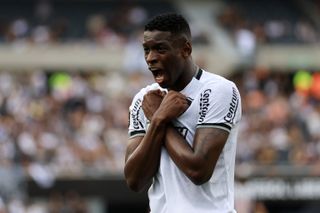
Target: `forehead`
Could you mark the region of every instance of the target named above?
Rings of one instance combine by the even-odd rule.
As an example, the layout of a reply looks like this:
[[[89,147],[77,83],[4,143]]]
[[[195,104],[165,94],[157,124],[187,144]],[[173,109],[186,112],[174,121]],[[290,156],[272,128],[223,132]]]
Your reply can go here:
[[[172,36],[171,32],[164,31],[160,31],[154,30],[156,31],[146,31],[144,32],[143,41],[144,45],[145,43],[154,42],[158,43],[161,42],[168,42],[172,41]]]

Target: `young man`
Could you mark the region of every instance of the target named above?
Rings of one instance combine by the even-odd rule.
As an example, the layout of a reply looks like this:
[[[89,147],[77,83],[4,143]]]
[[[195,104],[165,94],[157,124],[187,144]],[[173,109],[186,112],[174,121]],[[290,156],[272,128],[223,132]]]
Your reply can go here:
[[[203,70],[194,63],[191,56],[192,50],[190,29],[188,23],[181,15],[173,14],[164,14],[155,17],[145,25],[143,45],[146,63],[154,77],[155,83],[144,88],[134,97],[130,110],[129,137],[124,172],[128,186],[135,191],[141,191],[152,179],[152,184],[148,191],[151,213],[234,213],[234,174],[236,143],[239,122],[241,115],[241,102],[239,93],[235,84],[225,78]]]

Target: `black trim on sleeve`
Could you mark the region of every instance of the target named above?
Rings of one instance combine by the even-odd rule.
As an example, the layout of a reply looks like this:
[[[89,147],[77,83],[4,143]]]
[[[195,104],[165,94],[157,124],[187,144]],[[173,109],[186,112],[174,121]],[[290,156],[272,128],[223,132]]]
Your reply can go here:
[[[232,127],[224,123],[201,123],[203,124],[198,124],[197,127],[219,127],[227,130],[230,131]]]
[[[131,137],[138,134],[144,134],[147,132],[144,130],[136,130],[138,131],[133,131],[129,133],[129,137]]]

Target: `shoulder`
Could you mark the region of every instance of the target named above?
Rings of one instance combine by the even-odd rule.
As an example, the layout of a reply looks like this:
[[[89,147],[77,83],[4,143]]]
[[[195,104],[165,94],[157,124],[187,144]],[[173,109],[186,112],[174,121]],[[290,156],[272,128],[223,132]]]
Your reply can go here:
[[[212,73],[205,71],[204,70],[202,78],[200,80],[203,86],[201,91],[210,90],[221,93],[226,92],[231,92],[231,94],[233,90],[238,90],[236,85],[231,81],[224,77],[223,76]]]
[[[221,76],[215,74],[209,73],[204,73],[202,81],[202,86],[199,97],[200,116],[198,121],[200,126],[204,124],[209,124],[226,123],[231,126],[238,122],[241,116],[241,101],[240,94],[237,87],[235,83]]]

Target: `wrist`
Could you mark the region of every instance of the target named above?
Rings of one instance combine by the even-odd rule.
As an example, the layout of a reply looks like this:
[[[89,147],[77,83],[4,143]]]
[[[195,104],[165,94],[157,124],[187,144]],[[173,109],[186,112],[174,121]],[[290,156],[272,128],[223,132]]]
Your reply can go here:
[[[155,114],[152,118],[152,123],[153,123],[157,126],[162,126],[167,124],[167,122],[165,118],[160,116],[158,116]]]

